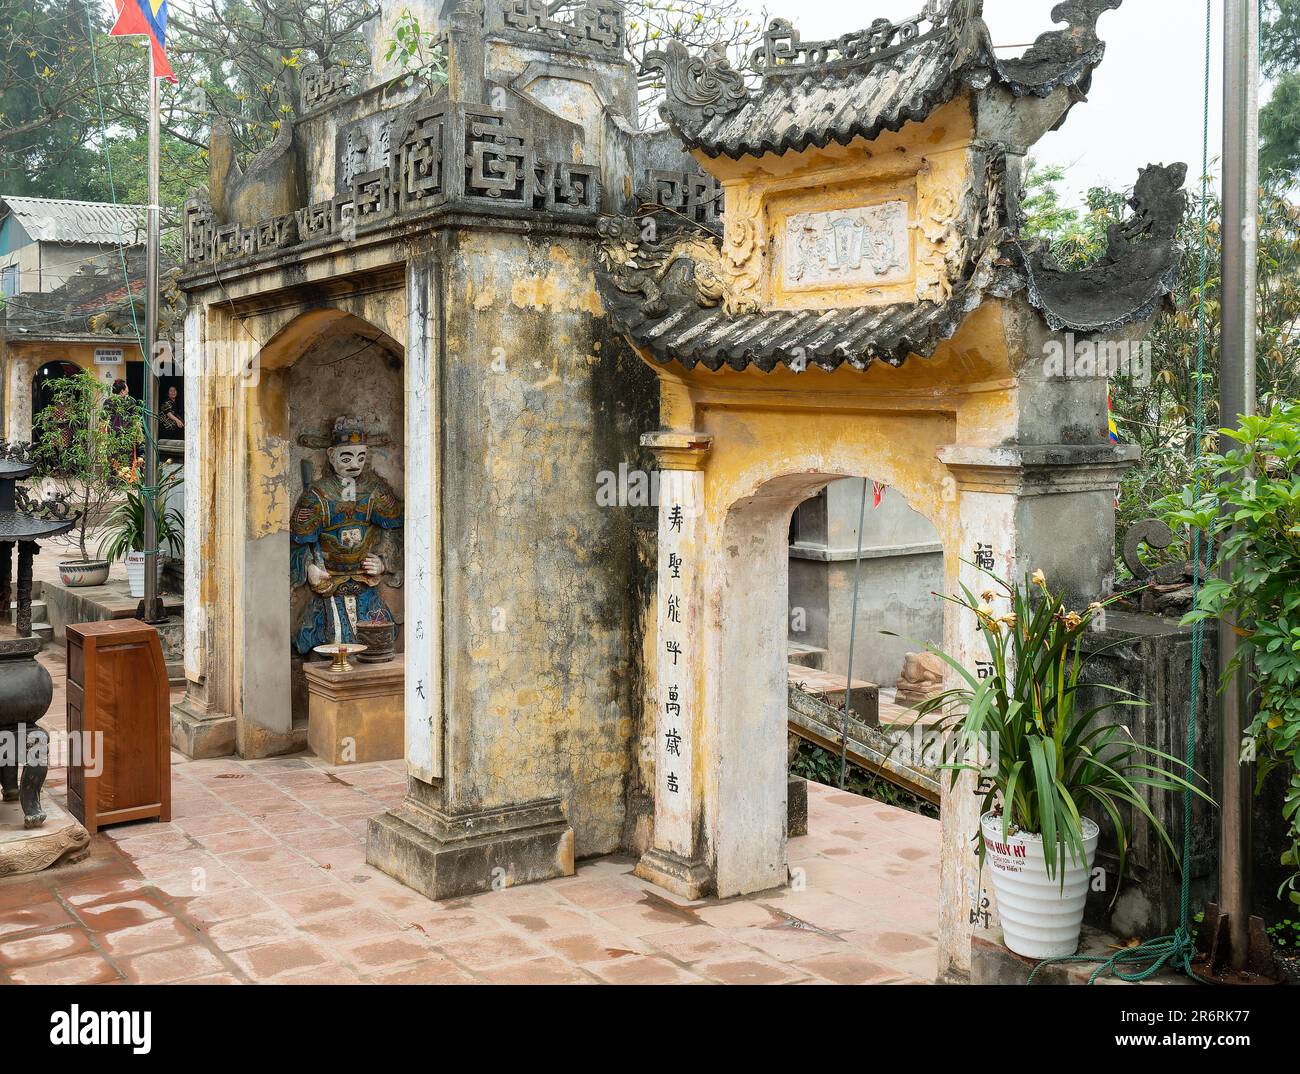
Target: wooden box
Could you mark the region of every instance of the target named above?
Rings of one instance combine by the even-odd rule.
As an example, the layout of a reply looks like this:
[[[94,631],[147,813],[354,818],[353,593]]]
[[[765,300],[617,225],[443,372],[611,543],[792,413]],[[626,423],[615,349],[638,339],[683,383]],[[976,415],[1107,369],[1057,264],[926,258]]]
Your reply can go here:
[[[67,793],[70,811],[92,833],[104,825],[149,818],[170,821],[170,722],[168,678],[157,629],[135,619],[120,619],[67,626],[67,730],[83,742],[95,741],[95,753],[78,757],[70,750]]]

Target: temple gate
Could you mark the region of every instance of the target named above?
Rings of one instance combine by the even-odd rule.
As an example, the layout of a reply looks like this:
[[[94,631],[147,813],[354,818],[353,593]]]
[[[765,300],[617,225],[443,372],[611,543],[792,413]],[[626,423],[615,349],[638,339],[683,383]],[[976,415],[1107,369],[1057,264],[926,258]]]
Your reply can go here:
[[[363,351],[401,379],[400,402],[379,424],[401,438],[402,561],[395,609],[405,666],[400,698],[375,711],[402,720],[409,788],[404,805],[371,821],[368,860],[436,899],[572,872],[574,858],[626,848],[641,854],[639,873],[683,897],[740,895],[786,883],[786,536],[793,507],[835,478],[868,475],[895,488],[934,525],[944,550],[945,585],[979,585],[978,564],[1008,577],[1036,567],[1083,599],[1102,593],[1111,570],[1115,481],[1133,453],[1106,441],[1106,369],[1050,360],[1055,346],[1137,340],[1173,282],[1182,170],[1148,168],[1101,264],[1081,274],[1062,273],[1019,234],[1024,153],[1080,99],[1103,52],[1094,24],[1117,0],[1074,0],[1057,8],[1061,22],[1018,59],[996,58],[975,0],[930,5],[916,18],[823,42],[802,42],[789,22],[773,21],[758,57],[761,85],[752,88],[718,56],[693,57],[675,42],[647,61],[664,76],[668,130],[637,130],[635,75],[625,57],[622,5],[589,0],[559,14],[532,0],[434,0],[410,5],[447,53],[448,83],[431,91],[376,62],[369,86],[351,87],[342,71],[307,73],[301,112],[245,171],[216,132],[209,189],[186,205],[187,504],[186,699],[173,712],[173,742],[192,756],[285,754],[306,744],[308,727],[295,718],[289,535],[298,494],[292,391],[323,357]],[[973,926],[975,798],[964,781],[944,795],[941,969],[962,972]],[[649,459],[660,469],[657,532],[639,532],[635,514],[599,503],[600,476]],[[972,667],[982,655],[970,625],[949,616],[944,641]],[[378,58],[393,19],[374,23]]]
[[[946,591],[989,589],[981,568],[1014,579],[1035,568],[1085,602],[1106,593],[1112,572],[1115,487],[1136,450],[1107,442],[1107,366],[1055,359],[1078,342],[1094,355],[1138,338],[1172,284],[1184,168],[1151,166],[1139,177],[1132,220],[1114,228],[1104,263],[1079,274],[1062,273],[1019,234],[1025,152],[1080,99],[1103,52],[1094,24],[1114,0],[1059,5],[1055,13],[1069,28],[1047,32],[1018,60],[997,59],[976,3],[929,4],[915,19],[809,43],[785,20],[773,21],[755,58],[762,84],[753,89],[719,56],[692,57],[676,42],[651,59],[666,84],[665,120],[725,193],[722,229],[711,232],[652,207],[610,224],[600,291],[614,319],[661,382],[661,430],[643,438],[666,472],[660,504],[655,676],[654,839],[637,872],[686,897],[754,892],[785,882],[787,526],[794,506],[836,477],[868,475],[896,489],[933,524],[943,544]],[[973,840],[979,819],[972,776],[943,789],[940,973],[958,976],[969,967],[969,935],[982,918]],[[947,607],[944,646],[972,670],[986,654],[975,624]]]

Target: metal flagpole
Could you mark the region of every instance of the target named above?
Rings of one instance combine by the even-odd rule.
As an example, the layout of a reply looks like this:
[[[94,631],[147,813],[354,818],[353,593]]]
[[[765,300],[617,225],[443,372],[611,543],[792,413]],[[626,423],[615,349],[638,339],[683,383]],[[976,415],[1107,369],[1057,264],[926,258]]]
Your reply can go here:
[[[1222,276],[1219,420],[1224,427],[1236,426],[1239,416],[1255,412],[1256,225],[1258,202],[1258,54],[1259,20],[1257,0],[1227,0],[1225,5],[1223,170],[1222,175]],[[1219,910],[1227,915],[1232,969],[1244,969],[1248,959],[1250,898],[1249,872],[1251,768],[1241,760],[1242,729],[1248,721],[1248,675],[1239,671],[1220,694],[1222,772],[1219,879]],[[1221,674],[1236,656],[1239,646],[1234,624],[1224,617],[1218,625],[1218,660]],[[1230,575],[1231,565],[1225,562],[1222,576]]]
[[[857,546],[853,577],[849,646],[846,675],[846,687],[842,721],[839,784],[840,790],[845,788],[846,777],[850,702],[852,694],[852,681],[853,661],[856,639],[860,567],[861,565],[867,481],[864,476],[861,497],[857,536]]]
[[[157,342],[159,293],[160,197],[160,110],[158,81],[151,49],[149,77],[148,200],[147,213],[145,367],[144,389],[145,431],[144,499],[145,503],[143,534],[145,558],[144,598],[139,610],[140,617],[147,622],[162,621],[162,609],[158,594],[156,500],[158,483],[157,422],[158,407]]]

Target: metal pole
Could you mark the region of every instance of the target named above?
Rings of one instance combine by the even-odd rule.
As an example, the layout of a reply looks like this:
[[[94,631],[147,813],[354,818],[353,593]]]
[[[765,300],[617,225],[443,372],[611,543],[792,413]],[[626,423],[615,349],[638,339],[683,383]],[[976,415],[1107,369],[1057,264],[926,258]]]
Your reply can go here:
[[[867,483],[867,479],[863,477],[863,481],[857,535],[857,545],[853,576],[849,647],[846,674],[846,686],[842,724],[842,737],[840,759],[839,787],[844,790],[846,779],[848,730],[849,726],[849,713],[852,688],[852,675],[856,633],[860,568],[861,564]]]
[[[1220,424],[1225,427],[1237,426],[1240,416],[1255,413],[1256,226],[1258,202],[1258,0],[1226,0],[1224,34],[1224,114],[1222,194],[1222,280],[1220,369]],[[1228,916],[1232,967],[1243,970],[1247,960],[1250,905],[1249,863],[1251,789],[1251,768],[1241,762],[1240,747],[1248,712],[1248,674],[1238,673],[1220,695],[1222,770],[1219,881],[1219,909]],[[1238,636],[1232,623],[1224,617],[1218,625],[1218,658],[1221,673],[1238,652]],[[1223,564],[1223,576],[1231,573],[1231,564]]]
[[[144,596],[141,615],[147,623],[161,621],[161,605],[158,597],[156,499],[153,493],[158,484],[157,433],[158,389],[156,360],[159,290],[160,198],[160,110],[158,82],[151,55],[149,86],[148,194],[147,221],[144,408],[145,408],[144,485],[151,493],[146,496],[143,533],[145,557]]]

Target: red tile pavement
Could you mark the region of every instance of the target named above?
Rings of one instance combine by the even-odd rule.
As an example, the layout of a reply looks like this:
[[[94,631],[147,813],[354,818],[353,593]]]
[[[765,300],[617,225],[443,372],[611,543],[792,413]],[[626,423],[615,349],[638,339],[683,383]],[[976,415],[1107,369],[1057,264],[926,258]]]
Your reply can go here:
[[[580,863],[576,876],[434,904],[364,863],[364,819],[399,803],[404,791],[404,764],[389,762],[331,768],[302,755],[261,761],[172,759],[175,814],[170,824],[144,822],[111,828],[94,836],[88,860],[42,873],[0,880],[0,982],[373,983],[693,983],[899,982],[932,980],[936,969],[938,822],[830,788],[809,787],[809,836],[791,841],[792,887],[738,899],[684,902],[631,875],[634,859],[623,854]],[[62,724],[62,663],[44,654],[59,692],[46,727]],[[53,769],[48,786],[62,803],[65,773]]]

